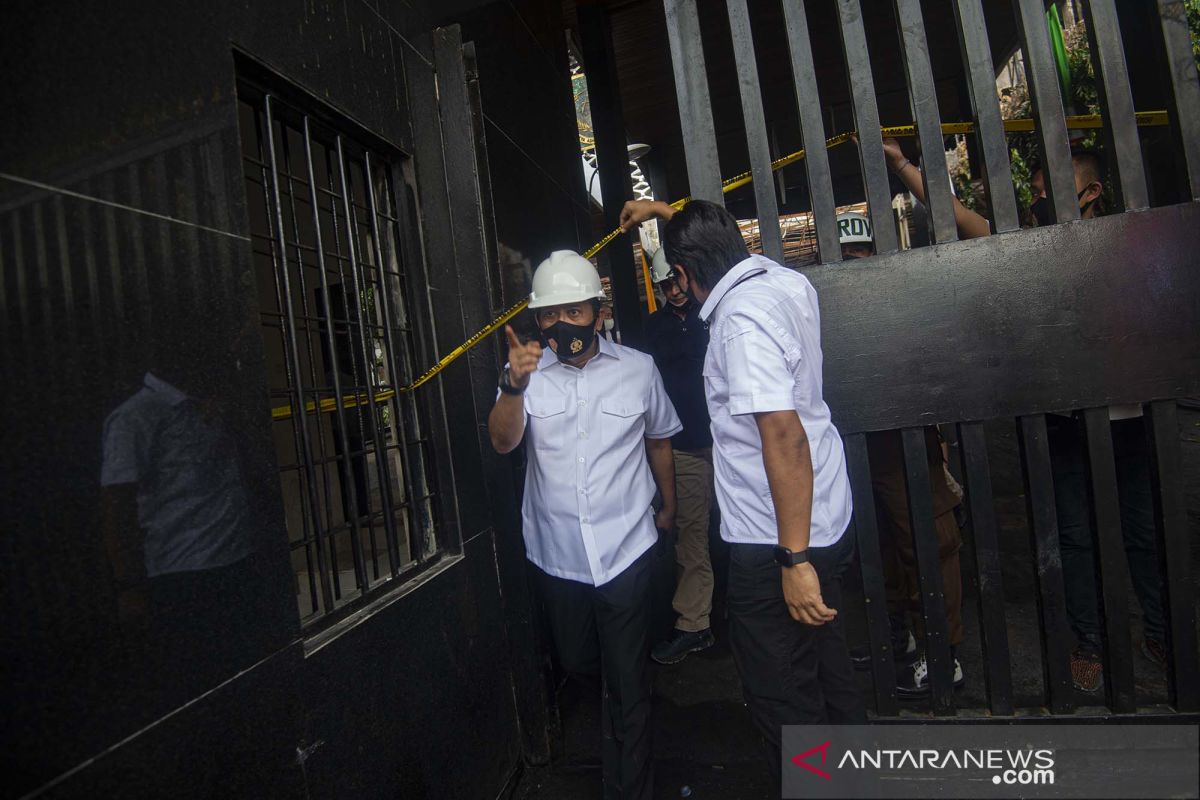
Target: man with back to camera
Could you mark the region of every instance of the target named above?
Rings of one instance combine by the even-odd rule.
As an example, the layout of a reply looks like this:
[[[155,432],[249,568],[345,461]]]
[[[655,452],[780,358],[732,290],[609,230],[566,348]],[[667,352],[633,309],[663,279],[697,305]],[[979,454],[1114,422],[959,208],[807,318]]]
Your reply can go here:
[[[711,333],[704,370],[706,396],[712,423],[714,470],[724,539],[730,543],[729,610],[731,645],[751,716],[763,737],[773,779],[781,778],[781,727],[786,724],[866,722],[840,621],[841,576],[854,550],[851,538],[844,535],[851,519],[852,503],[841,439],[823,399],[819,312],[815,290],[805,277],[747,249],[735,219],[718,204],[695,199],[679,211],[660,201],[629,201],[622,210],[621,225],[626,232],[652,217],[664,218],[663,237],[668,262],[686,285]]]
[[[671,437],[682,429],[651,357],[597,335],[604,323],[599,311],[605,295],[592,263],[572,251],[556,251],[534,273],[530,302],[541,340],[522,343],[509,325],[506,329],[510,355],[488,423],[494,449],[505,454],[527,441],[527,470],[522,512],[527,557],[536,567],[559,660],[567,673],[601,680],[602,776],[604,797],[644,800],[653,794],[648,661],[652,548],[660,531],[673,528],[676,503]],[[651,506],[656,485],[664,503],[656,515]]]
[[[702,371],[708,344],[708,328],[699,316],[700,306],[687,295],[686,280],[673,275],[662,247],[651,258],[652,280],[663,294],[664,306],[649,317],[646,330],[648,347],[663,378],[665,388],[684,425],[672,440],[675,466],[677,506],[677,539],[676,544],[677,582],[672,604],[678,617],[671,636],[653,647],[651,655],[660,664],[680,663],[689,653],[709,648],[715,643],[710,624],[714,579],[709,549],[710,510],[714,494],[710,421],[706,405]]]

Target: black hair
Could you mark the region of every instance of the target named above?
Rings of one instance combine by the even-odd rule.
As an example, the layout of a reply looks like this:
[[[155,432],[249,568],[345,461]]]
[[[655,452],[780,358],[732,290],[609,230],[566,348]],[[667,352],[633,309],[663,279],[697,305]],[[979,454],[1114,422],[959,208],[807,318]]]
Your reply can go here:
[[[669,265],[681,265],[687,269],[688,277],[704,290],[711,290],[732,267],[749,257],[750,254],[734,217],[720,205],[705,200],[692,200],[666,223],[663,232],[663,241]]]
[[[1090,149],[1073,149],[1071,155],[1073,167],[1081,170],[1085,178],[1090,182],[1094,181],[1103,183],[1106,170],[1105,158],[1099,151]],[[1043,163],[1037,159],[1029,164],[1029,173],[1031,177],[1038,172],[1043,170]]]

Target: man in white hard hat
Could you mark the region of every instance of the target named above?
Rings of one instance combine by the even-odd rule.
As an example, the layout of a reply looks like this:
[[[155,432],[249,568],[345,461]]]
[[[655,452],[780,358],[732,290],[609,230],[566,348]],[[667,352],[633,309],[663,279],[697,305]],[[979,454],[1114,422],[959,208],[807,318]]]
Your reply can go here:
[[[677,504],[677,539],[676,544],[677,582],[672,604],[677,616],[672,635],[654,646],[650,656],[659,663],[672,664],[683,660],[690,653],[705,649],[715,644],[710,624],[714,580],[709,550],[709,521],[714,492],[710,422],[704,394],[703,366],[708,343],[708,329],[699,316],[700,306],[688,297],[686,278],[673,274],[661,247],[651,258],[651,279],[664,295],[664,305],[647,320],[647,345],[664,380],[666,390],[684,426],[673,438]]]
[[[929,693],[929,667],[912,629],[922,634],[921,596],[917,574],[915,549],[909,514],[903,453],[899,431],[869,432],[866,438],[878,519],[894,660],[897,668],[897,693],[902,697],[922,697]],[[963,638],[961,568],[960,563],[961,535],[956,512],[962,501],[956,483],[946,470],[940,439],[936,426],[927,426],[924,431],[948,630],[953,662],[953,684],[957,687],[966,682],[956,650]],[[843,261],[874,256],[874,239],[869,216],[858,212],[843,212],[836,217]],[[871,648],[865,645],[850,652],[856,668],[870,669]]]
[[[866,719],[839,617],[841,576],[853,553],[853,539],[845,534],[851,519],[852,503],[842,442],[823,397],[819,310],[815,291],[805,276],[748,251],[736,220],[718,204],[694,199],[679,211],[657,201],[628,201],[620,217],[626,232],[653,216],[668,220],[662,232],[668,263],[688,280],[688,292],[701,306],[700,317],[709,324],[710,340],[703,372],[712,428],[716,493],[722,517],[721,535],[730,545],[728,602],[730,641],[748,709],[763,738],[773,780],[780,778],[782,725],[814,723],[864,723]]]
[[[603,781],[605,798],[651,798],[653,790],[648,663],[652,549],[660,531],[673,528],[676,502],[671,439],[682,427],[651,357],[598,336],[602,323],[599,312],[604,296],[596,270],[590,262],[572,251],[556,251],[534,273],[530,305],[542,340],[522,343],[510,326],[506,328],[510,355],[488,423],[495,450],[506,454],[526,441],[527,468],[522,511],[527,558],[536,566],[559,659],[567,673],[601,680]],[[664,501],[657,515],[651,506],[656,486]]]

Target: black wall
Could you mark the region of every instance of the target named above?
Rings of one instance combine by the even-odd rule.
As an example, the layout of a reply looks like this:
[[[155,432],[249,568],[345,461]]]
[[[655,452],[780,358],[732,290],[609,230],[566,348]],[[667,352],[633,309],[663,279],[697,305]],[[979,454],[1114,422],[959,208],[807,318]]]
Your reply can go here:
[[[523,291],[522,274],[555,247],[580,247],[588,232],[558,5],[552,2],[446,3],[327,0],[298,4],[257,3],[30,4],[9,10],[0,38],[6,87],[0,123],[0,292],[3,296],[3,576],[4,794],[66,796],[493,797],[525,756],[544,759],[547,749],[545,689],[508,462],[491,454],[482,424],[494,393],[498,349],[490,342],[426,388],[437,459],[449,468],[441,480],[443,563],[419,582],[315,649],[298,626],[269,415],[239,141],[236,95],[237,65],[255,64],[411,157],[405,172],[419,218],[414,253],[434,330],[426,360],[444,352],[484,324],[498,305]],[[183,381],[211,387],[238,446],[244,484],[254,501],[255,573],[225,596],[244,647],[199,648],[181,663],[134,644],[117,622],[117,599],[101,536],[100,445],[105,417],[137,389],[145,371],[173,358]],[[461,21],[479,71],[458,74],[459,33],[434,27]]]

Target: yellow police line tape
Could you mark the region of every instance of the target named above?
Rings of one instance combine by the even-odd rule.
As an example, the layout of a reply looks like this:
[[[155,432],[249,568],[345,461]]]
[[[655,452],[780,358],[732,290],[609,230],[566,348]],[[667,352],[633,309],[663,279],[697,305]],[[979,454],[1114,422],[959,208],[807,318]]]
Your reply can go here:
[[[424,385],[473,347],[507,323],[528,305],[527,297],[505,311],[494,320],[451,351],[409,385],[376,392],[373,397],[374,402],[384,402],[401,393],[410,392]],[[1066,116],[1066,128],[1071,129],[1091,129],[1103,127],[1102,116],[1098,115]],[[1136,119],[1138,127],[1164,126],[1169,123],[1168,112],[1164,111],[1137,112]],[[1035,131],[1035,121],[1031,119],[1004,120],[1005,133],[1025,133]],[[941,124],[941,135],[960,135],[974,132],[976,125],[970,122],[953,122]],[[880,128],[883,138],[913,137],[917,130],[915,124]],[[753,182],[752,172],[747,171],[722,182],[722,192],[726,193]],[[306,413],[312,414],[319,410],[323,413],[334,412],[337,407],[337,398],[324,398],[318,403],[311,401],[305,404]],[[586,258],[592,258],[623,232],[618,228],[608,234],[582,254]],[[771,163],[771,170],[775,171],[802,160],[806,152],[802,149]],[[343,408],[352,408],[372,400],[365,393],[343,396],[342,401]],[[832,149],[850,140],[855,132],[845,132],[825,140],[826,149]],[[289,419],[292,415],[291,404],[271,409],[273,420]],[[689,200],[690,196],[670,204],[676,208],[682,208]]]

